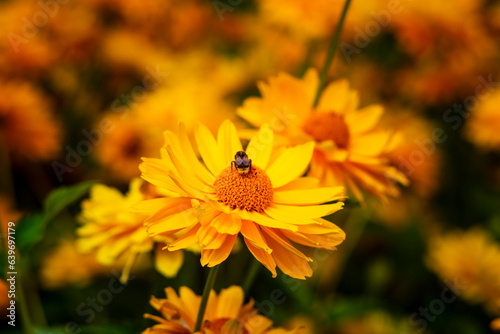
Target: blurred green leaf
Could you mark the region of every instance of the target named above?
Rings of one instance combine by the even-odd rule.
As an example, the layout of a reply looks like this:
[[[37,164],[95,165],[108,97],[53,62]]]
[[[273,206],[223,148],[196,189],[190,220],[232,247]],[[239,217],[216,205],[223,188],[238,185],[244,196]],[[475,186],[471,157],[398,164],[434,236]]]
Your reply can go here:
[[[19,222],[16,230],[17,242],[17,246],[21,252],[27,249],[41,240],[43,236],[46,223],[44,215],[40,213],[29,216],[23,218]]]
[[[54,218],[66,207],[86,194],[89,190],[95,183],[95,181],[87,181],[68,187],[61,187],[55,190],[50,193],[45,201],[44,205],[45,215],[46,220],[50,220]]]
[[[62,210],[86,194],[95,183],[94,181],[87,181],[68,187],[61,187],[51,192],[48,196],[44,203],[44,212],[25,217],[20,220],[16,229],[17,243],[16,243],[21,253],[25,252],[42,239],[44,235],[47,224],[55,218]]]

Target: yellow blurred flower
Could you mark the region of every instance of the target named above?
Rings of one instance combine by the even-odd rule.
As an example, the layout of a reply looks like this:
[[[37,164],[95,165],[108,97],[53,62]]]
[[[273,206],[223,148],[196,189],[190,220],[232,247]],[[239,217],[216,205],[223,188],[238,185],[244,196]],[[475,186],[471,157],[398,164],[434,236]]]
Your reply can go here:
[[[67,240],[47,252],[42,261],[39,274],[42,286],[47,289],[55,289],[70,285],[84,286],[91,282],[93,278],[99,275],[108,273],[114,269],[118,269],[118,265],[109,266],[105,266],[96,261],[96,253],[89,253],[85,254],[78,251],[75,241]]]
[[[401,319],[396,319],[386,312],[381,310],[377,310],[369,313],[360,318],[344,321],[335,332],[339,334],[356,334],[360,333],[381,334],[393,334],[408,333],[414,334],[418,333],[416,330],[412,329],[408,321]]]
[[[46,97],[32,85],[26,82],[2,81],[0,93],[0,139],[9,151],[16,156],[21,156],[30,160],[46,160],[55,157],[60,148],[61,131],[50,112],[50,104]]]
[[[131,181],[129,192],[125,196],[116,189],[99,184],[91,188],[89,199],[82,202],[82,211],[80,219],[83,225],[78,229],[78,247],[83,252],[97,251],[97,261],[102,264],[109,265],[115,263],[121,259],[125,259],[121,280],[123,282],[127,281],[130,271],[138,255],[150,252],[153,248],[154,240],[148,236],[147,230],[143,223],[146,217],[139,214],[130,212],[130,206],[148,197],[141,192],[142,181],[138,178]],[[161,252],[161,244],[156,247],[155,266],[158,271],[168,277],[175,276],[183,263],[183,252],[179,251],[170,253]],[[170,239],[157,236],[155,240],[165,242]]]
[[[299,0],[286,1],[284,0],[259,0],[259,13],[263,21],[271,23],[283,28],[289,30],[301,38],[324,38],[332,35],[336,27],[342,11],[345,1],[341,0],[319,0],[315,1]],[[369,14],[368,8],[375,10],[381,6],[380,1],[376,0],[369,0],[361,2],[352,2],[349,9],[349,14],[346,19],[344,30],[347,34],[351,33],[356,27],[363,27],[369,19],[373,19]]]
[[[244,305],[244,292],[239,286],[232,286],[221,291],[218,296],[212,289],[209,296],[206,310],[201,329],[196,334],[235,334],[239,333],[252,334],[291,334],[297,331],[289,331],[279,328],[271,329],[272,321],[265,317],[258,314],[258,310],[254,308],[253,300]],[[153,307],[162,314],[162,317],[149,314],[143,315],[148,318],[159,322],[141,333],[146,334],[188,334],[193,333],[202,297],[195,295],[193,291],[187,287],[181,287],[179,295],[170,287],[165,289],[167,299],[158,299],[153,296],[150,302]]]
[[[494,242],[488,232],[478,228],[474,228],[467,231],[458,231],[435,237],[430,241],[427,262],[428,266],[439,275],[440,278],[450,282],[461,287],[460,291],[454,292],[470,302],[478,302],[486,305],[487,308],[494,309],[498,307],[496,304],[500,298],[500,282],[497,277],[500,277],[500,244]]]
[[[179,250],[198,243],[201,247],[201,264],[211,267],[223,262],[230,254],[239,233],[241,233],[250,252],[276,276],[276,265],[288,276],[304,279],[313,275],[309,264],[312,260],[293,246],[289,240],[311,247],[333,249],[344,240],[344,232],[335,225],[321,218],[342,208],[344,203],[319,205],[329,201],[344,199],[342,187],[319,188],[316,179],[300,177],[309,164],[314,146],[312,142],[273,152],[273,132],[266,126],[248,143],[247,152],[252,165],[241,173],[232,165],[236,153],[243,150],[235,126],[229,121],[225,121],[219,128],[217,141],[205,126],[199,124],[195,131],[195,139],[204,164],[199,161],[182,124],[177,134],[165,131],[165,144],[161,151],[161,159],[145,158],[140,167],[144,179],[158,187],[177,194],[177,198],[160,198],[142,202],[134,208],[150,217],[146,221],[150,235],[164,234],[168,235],[184,230],[185,235],[166,246],[169,251]]]
[[[493,150],[497,151],[500,150],[500,134],[498,130],[500,127],[500,115],[498,107],[500,103],[500,91],[496,90],[484,100],[480,101],[478,107],[471,111],[471,115],[466,124],[466,134],[470,141],[482,149],[489,150]]]
[[[311,68],[301,80],[283,73],[269,79],[269,83],[258,83],[263,98],[247,98],[242,106],[236,113],[256,127],[267,123],[285,139],[285,143],[298,144],[313,140],[316,144],[309,175],[320,179],[323,184],[347,186],[357,199],[363,200],[362,189],[372,193],[378,197],[395,196],[400,194],[394,182],[407,183],[407,179],[402,173],[388,163],[387,156],[397,145],[391,132],[379,128],[377,124],[383,113],[383,108],[377,104],[358,109],[359,100],[357,92],[350,89],[347,80],[339,80],[329,84],[322,93],[317,107],[312,107],[318,84],[318,73]]]

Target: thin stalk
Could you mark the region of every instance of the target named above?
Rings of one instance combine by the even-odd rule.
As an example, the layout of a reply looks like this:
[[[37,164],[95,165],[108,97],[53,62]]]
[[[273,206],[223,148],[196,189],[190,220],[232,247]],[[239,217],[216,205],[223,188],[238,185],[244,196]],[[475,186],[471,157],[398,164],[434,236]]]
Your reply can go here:
[[[252,286],[262,266],[262,264],[258,261],[254,259],[252,259],[251,267],[250,268],[246,277],[242,285],[242,288],[246,296],[247,292],[248,293]]]
[[[319,100],[320,95],[324,87],[328,71],[330,67],[333,60],[334,55],[338,45],[343,26],[345,19],[351,0],[346,0],[341,16],[335,31],[331,42],[328,51],[326,60],[323,68],[320,75],[320,79],[314,102],[314,107],[316,107]]]
[[[210,269],[210,271],[207,280],[205,284],[199,310],[197,317],[196,323],[195,327],[194,332],[198,332],[201,328],[202,323],[204,316],[210,292],[213,288],[219,267],[220,266],[215,266]]]

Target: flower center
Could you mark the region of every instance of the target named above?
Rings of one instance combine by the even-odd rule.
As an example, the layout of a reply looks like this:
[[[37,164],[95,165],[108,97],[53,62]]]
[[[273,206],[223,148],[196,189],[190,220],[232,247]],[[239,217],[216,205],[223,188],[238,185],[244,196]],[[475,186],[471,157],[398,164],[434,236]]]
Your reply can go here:
[[[303,130],[318,142],[321,142],[327,140],[331,140],[335,143],[337,147],[344,149],[348,147],[349,141],[349,129],[342,116],[334,113],[319,112],[315,112],[307,119],[303,126]]]
[[[264,171],[258,167],[252,165],[252,169],[246,174],[241,174],[234,168],[229,167],[222,171],[217,177],[214,183],[215,190],[218,201],[227,205],[234,209],[238,208],[243,210],[261,212],[271,204],[273,197],[273,187],[271,181]]]

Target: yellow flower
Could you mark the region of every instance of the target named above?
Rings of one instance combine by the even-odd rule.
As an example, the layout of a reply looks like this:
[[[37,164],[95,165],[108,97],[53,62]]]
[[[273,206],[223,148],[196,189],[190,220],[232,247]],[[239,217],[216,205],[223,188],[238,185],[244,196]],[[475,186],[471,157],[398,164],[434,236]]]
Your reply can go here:
[[[81,286],[87,285],[96,276],[100,274],[110,273],[114,269],[118,269],[118,265],[109,266],[105,266],[96,261],[96,253],[83,253],[79,252],[73,240],[66,240],[54,248],[48,251],[42,260],[39,273],[42,286],[47,289],[56,289],[71,284]]]
[[[138,255],[149,252],[153,249],[154,240],[149,237],[143,222],[146,217],[139,214],[130,212],[130,206],[148,197],[141,192],[142,179],[137,178],[132,180],[128,194],[124,196],[116,189],[99,184],[94,186],[90,192],[90,198],[82,202],[82,211],[80,219],[83,224],[78,230],[79,239],[78,243],[79,249],[83,252],[89,252],[97,249],[97,259],[101,264],[110,265],[122,259],[126,259],[121,279],[124,283],[128,278],[131,269]],[[161,252],[161,243],[156,248],[155,265],[156,269],[167,277],[175,276],[183,262],[183,251],[169,253]],[[170,240],[158,235],[155,240],[163,242]]]
[[[252,138],[246,150],[251,163],[251,169],[241,173],[232,164],[236,153],[243,150],[235,127],[230,121],[226,121],[219,127],[217,141],[206,127],[199,124],[195,132],[195,139],[204,163],[199,162],[182,123],[177,134],[165,131],[165,145],[161,150],[161,159],[144,158],[140,168],[144,179],[156,186],[177,194],[177,198],[161,198],[145,201],[135,206],[136,210],[150,215],[145,223],[151,236],[159,234],[170,235],[180,230],[186,234],[166,247],[170,251],[179,250],[198,243],[201,247],[201,265],[212,267],[223,262],[229,255],[240,232],[250,252],[276,276],[276,265],[287,275],[302,279],[313,275],[309,264],[312,260],[292,245],[289,240],[311,247],[333,249],[344,240],[345,233],[335,225],[321,218],[342,208],[344,203],[320,204],[344,198],[342,187],[319,188],[316,180],[312,178],[301,178],[310,161],[314,146],[312,142],[273,152],[273,132],[267,127],[263,127],[257,136]]]
[[[209,296],[206,310],[201,329],[195,333],[214,334],[236,334],[240,333],[251,334],[291,334],[297,331],[287,331],[281,328],[271,329],[272,321],[265,317],[257,314],[258,310],[254,308],[253,300],[243,306],[244,296],[243,290],[237,286],[232,286],[221,291],[218,296],[212,289]],[[167,299],[151,298],[150,302],[153,307],[162,314],[162,317],[146,314],[145,318],[152,319],[160,323],[145,330],[142,334],[188,334],[193,333],[202,296],[195,295],[188,287],[181,287],[179,295],[170,287],[165,289]]]
[[[469,119],[466,124],[466,135],[472,142],[481,148],[488,150],[500,150],[500,134],[498,130],[500,127],[500,114],[498,111],[498,106],[500,102],[500,91],[496,90],[492,95],[481,101],[479,103],[478,107],[472,111]]]
[[[60,143],[61,131],[50,112],[50,103],[37,89],[30,84],[25,82],[6,82],[4,81],[0,83],[2,87],[0,91],[0,141],[7,145],[7,149],[17,156],[21,156],[30,160],[46,160],[55,157],[60,148]]]
[[[358,110],[358,94],[349,88],[349,83],[345,80],[338,80],[328,85],[320,96],[318,106],[314,108],[313,103],[318,84],[318,73],[314,70],[309,70],[301,80],[283,73],[269,79],[268,84],[262,82],[258,85],[263,98],[247,98],[237,113],[253,125],[258,126],[267,123],[286,139],[286,143],[299,144],[313,139],[316,144],[309,175],[319,178],[326,185],[338,185],[347,186],[358,199],[363,200],[361,189],[368,191],[383,199],[388,195],[395,196],[399,194],[395,181],[406,184],[407,180],[403,174],[388,164],[387,155],[396,145],[392,133],[378,128],[377,124],[383,113],[383,108],[378,105],[371,105]]]
[[[497,277],[500,277],[500,245],[492,241],[491,237],[486,231],[477,228],[466,231],[458,231],[444,235],[435,237],[430,243],[427,261],[428,266],[438,274],[441,278],[461,287],[462,287],[458,294],[465,299],[474,302],[479,302],[485,304],[488,308],[493,309],[498,307],[497,303],[500,298],[500,282]]]

